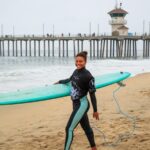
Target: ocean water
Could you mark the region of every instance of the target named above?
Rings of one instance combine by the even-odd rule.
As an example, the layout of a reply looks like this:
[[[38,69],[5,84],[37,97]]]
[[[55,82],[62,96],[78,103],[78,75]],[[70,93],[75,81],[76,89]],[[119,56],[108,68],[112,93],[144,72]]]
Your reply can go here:
[[[49,57],[17,57],[19,58],[13,57],[0,57],[0,92],[4,92],[13,91],[20,89],[32,88],[52,84],[56,82],[61,79],[64,79],[70,77],[75,68],[74,62],[74,58],[73,57],[69,58],[63,58],[53,57],[55,58]],[[115,59],[105,59],[101,60],[97,59],[88,59],[87,65],[86,68],[95,76],[107,73],[117,72],[120,71],[124,71],[129,72],[134,76],[138,74],[146,72],[150,72],[150,59],[123,60]]]

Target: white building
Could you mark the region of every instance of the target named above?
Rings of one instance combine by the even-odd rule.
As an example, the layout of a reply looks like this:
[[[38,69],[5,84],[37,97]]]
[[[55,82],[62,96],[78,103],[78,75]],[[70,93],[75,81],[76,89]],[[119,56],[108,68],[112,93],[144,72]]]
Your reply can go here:
[[[127,24],[127,21],[124,19],[125,17],[128,13],[128,12],[122,9],[120,5],[120,8],[117,8],[117,7],[111,11],[107,13],[111,16],[112,20],[109,22],[112,27],[112,34],[113,36],[124,35],[128,35],[128,27],[124,26]]]

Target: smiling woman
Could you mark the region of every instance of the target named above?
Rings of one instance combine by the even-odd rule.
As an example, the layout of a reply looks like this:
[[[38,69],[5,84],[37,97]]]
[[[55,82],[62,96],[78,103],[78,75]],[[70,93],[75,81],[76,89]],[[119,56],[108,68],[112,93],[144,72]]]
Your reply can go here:
[[[97,102],[95,94],[96,90],[94,79],[94,78],[91,74],[85,67],[86,67],[87,59],[87,52],[85,51],[78,53],[75,58],[75,64],[77,68],[76,69],[73,73],[69,79],[61,80],[57,83],[65,84],[69,82],[71,83],[71,97],[73,105],[73,110],[71,114],[68,122],[66,128],[66,138],[65,143],[64,150],[70,150],[71,144],[73,140],[73,134],[74,130],[79,123],[80,123],[85,133],[90,144],[92,150],[96,150],[96,146],[94,138],[94,134],[92,129],[89,123],[89,119],[87,113],[90,107],[87,97],[88,91],[89,93],[93,108],[93,117],[97,120],[99,120],[99,114],[97,111]]]

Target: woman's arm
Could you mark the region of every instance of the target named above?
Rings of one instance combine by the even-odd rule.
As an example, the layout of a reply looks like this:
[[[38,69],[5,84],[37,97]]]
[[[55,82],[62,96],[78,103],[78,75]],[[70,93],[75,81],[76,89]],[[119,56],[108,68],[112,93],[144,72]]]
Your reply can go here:
[[[55,84],[65,84],[71,81],[71,79],[75,71],[74,71],[72,75],[71,74],[70,78],[65,79],[61,80],[60,80]]]
[[[99,114],[97,110],[97,103],[96,99],[95,92],[91,93],[90,92],[90,96],[93,108],[94,112],[93,113],[93,117],[97,120],[99,120]]]
[[[62,80],[60,80],[57,82],[61,84],[65,84],[69,82],[70,82],[71,76],[70,78]]]
[[[93,93],[89,92],[91,101],[93,107],[93,111],[96,112],[97,112],[97,103],[96,99],[95,92],[91,92]]]
[[[93,77],[92,77],[89,82],[89,92],[92,104],[94,112],[97,112],[97,102],[95,94],[96,90],[95,85],[95,81]]]
[[[92,78],[89,82],[89,92],[91,101],[93,108],[93,117],[97,119],[95,120],[99,120],[99,113],[97,111],[97,102],[95,94],[96,91],[94,78],[92,76]]]

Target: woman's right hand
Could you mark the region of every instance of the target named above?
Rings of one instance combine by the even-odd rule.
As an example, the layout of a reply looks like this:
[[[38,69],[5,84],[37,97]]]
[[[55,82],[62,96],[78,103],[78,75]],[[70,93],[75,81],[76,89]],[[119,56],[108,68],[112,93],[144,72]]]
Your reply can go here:
[[[59,81],[58,81],[53,84],[59,84]]]

